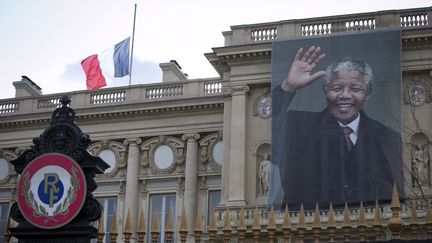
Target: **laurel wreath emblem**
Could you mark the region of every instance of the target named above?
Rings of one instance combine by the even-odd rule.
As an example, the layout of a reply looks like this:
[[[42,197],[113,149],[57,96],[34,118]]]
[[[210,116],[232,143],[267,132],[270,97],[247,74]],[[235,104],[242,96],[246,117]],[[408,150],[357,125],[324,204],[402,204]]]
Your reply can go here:
[[[80,181],[78,179],[78,172],[75,167],[71,167],[72,173],[70,180],[71,185],[68,190],[67,195],[63,203],[59,204],[56,208],[52,216],[50,216],[44,207],[38,204],[34,197],[33,193],[30,189],[29,173],[27,172],[24,176],[24,180],[23,187],[21,192],[25,199],[26,205],[34,210],[32,215],[36,217],[42,216],[47,217],[46,221],[50,220],[57,221],[53,217],[59,214],[66,215],[69,211],[69,207],[76,199],[76,193],[79,189],[81,185]]]

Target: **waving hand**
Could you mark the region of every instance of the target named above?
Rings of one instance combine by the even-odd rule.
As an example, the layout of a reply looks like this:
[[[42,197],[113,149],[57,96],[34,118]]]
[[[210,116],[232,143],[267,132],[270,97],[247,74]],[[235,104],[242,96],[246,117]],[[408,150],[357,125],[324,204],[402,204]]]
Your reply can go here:
[[[297,52],[290,69],[288,75],[282,83],[281,86],[282,89],[287,92],[293,93],[297,90],[306,86],[325,74],[325,71],[318,71],[312,74],[312,69],[325,57],[325,53],[320,54],[321,48],[319,47],[311,46],[305,53],[302,47]]]

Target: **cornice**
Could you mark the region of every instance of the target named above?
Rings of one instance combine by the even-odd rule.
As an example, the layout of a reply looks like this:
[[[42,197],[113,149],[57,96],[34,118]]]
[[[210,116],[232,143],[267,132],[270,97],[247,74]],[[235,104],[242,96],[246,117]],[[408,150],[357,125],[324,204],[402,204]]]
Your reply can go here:
[[[271,63],[271,49],[272,51],[271,43],[251,43],[253,44],[248,44],[213,48],[213,53],[209,53],[205,54],[208,60],[222,77],[223,72],[229,72],[232,66],[245,65],[267,63]],[[402,45],[403,51],[431,49],[432,47],[432,28],[428,27],[424,28],[402,29]]]
[[[233,66],[243,65],[258,64],[267,63],[271,63],[271,50],[264,50],[260,51],[255,51],[242,53],[226,54],[211,58],[208,54],[208,58],[210,62],[219,74],[222,76],[223,72],[229,71]]]
[[[140,119],[145,120],[159,118],[166,118],[180,116],[184,116],[189,114],[192,116],[206,114],[222,113],[224,105],[222,101],[221,103],[200,104],[183,106],[169,107],[155,108],[135,110],[122,110],[106,112],[80,114],[80,110],[76,110],[76,121],[82,124],[96,121],[101,122],[113,121],[121,119],[121,120],[125,120],[125,118],[134,119]],[[0,130],[17,128],[21,129],[27,127],[33,127],[39,125],[48,125],[51,119],[49,116],[45,118],[42,118],[23,120],[0,122]]]
[[[428,50],[432,49],[432,35],[430,36],[408,37],[402,38],[402,50],[405,51],[424,50]]]

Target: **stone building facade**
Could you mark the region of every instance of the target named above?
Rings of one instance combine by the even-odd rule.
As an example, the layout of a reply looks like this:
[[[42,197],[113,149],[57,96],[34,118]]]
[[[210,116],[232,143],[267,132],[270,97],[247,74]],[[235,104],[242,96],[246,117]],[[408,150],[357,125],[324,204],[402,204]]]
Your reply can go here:
[[[165,225],[166,215],[171,209],[176,226],[180,221],[182,208],[185,207],[190,234],[197,214],[201,215],[201,221],[208,225],[210,212],[214,207],[221,211],[226,208],[265,208],[268,190],[268,156],[271,151],[271,41],[352,31],[371,31],[382,28],[402,28],[403,124],[404,159],[407,182],[405,190],[410,198],[424,199],[432,196],[431,168],[432,112],[431,94],[432,80],[432,8],[427,8],[386,11],[235,26],[223,33],[225,45],[205,54],[220,76],[215,78],[189,79],[175,61],[160,64],[163,74],[163,82],[150,84],[43,95],[40,88],[26,76],[14,83],[16,90],[16,98],[0,100],[0,235],[3,235],[8,209],[17,196],[16,185],[18,177],[9,162],[32,145],[32,139],[39,136],[49,123],[51,112],[60,105],[59,100],[64,95],[71,96],[71,107],[75,110],[78,124],[93,139],[88,151],[103,158],[111,166],[105,174],[97,177],[98,186],[95,195],[104,207],[105,228],[109,231],[113,218],[117,219],[118,225],[124,225],[126,216],[130,214],[134,232],[142,211],[149,228],[156,211],[161,225]]]

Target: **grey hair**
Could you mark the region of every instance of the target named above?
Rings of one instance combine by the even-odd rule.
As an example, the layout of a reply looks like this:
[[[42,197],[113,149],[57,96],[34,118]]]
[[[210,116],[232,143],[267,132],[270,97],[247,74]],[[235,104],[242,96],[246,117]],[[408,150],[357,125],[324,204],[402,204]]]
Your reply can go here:
[[[373,83],[373,78],[374,78],[372,69],[368,63],[358,58],[348,57],[344,57],[338,59],[332,63],[327,67],[325,76],[324,77],[324,89],[326,89],[330,82],[333,74],[340,71],[344,70],[349,71],[356,71],[363,75],[365,82],[366,87],[368,91],[371,91]]]

